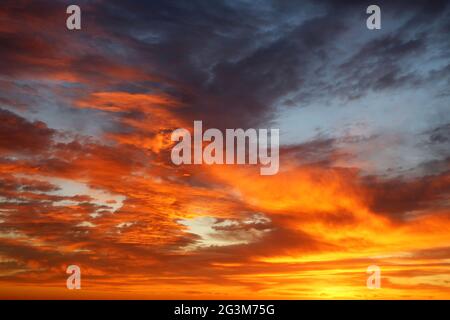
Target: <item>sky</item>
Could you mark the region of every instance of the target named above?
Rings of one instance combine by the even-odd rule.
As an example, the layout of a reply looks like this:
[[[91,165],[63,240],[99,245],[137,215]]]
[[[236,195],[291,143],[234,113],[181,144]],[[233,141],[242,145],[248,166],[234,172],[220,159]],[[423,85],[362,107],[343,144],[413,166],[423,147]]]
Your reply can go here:
[[[0,7],[0,299],[450,299],[450,4],[446,1],[376,1],[381,9],[381,30],[369,30],[366,25],[368,1],[271,1],[267,0],[201,1],[57,1],[3,0]],[[204,128],[276,128],[280,130],[280,169],[276,175],[262,176],[257,165],[173,165],[171,133],[178,128],[192,130],[194,120],[202,120]],[[81,7],[81,30],[66,29],[66,7],[75,3]],[[77,264],[81,271],[81,290],[66,289],[66,267]],[[381,268],[381,289],[367,289],[367,268],[373,264]]]

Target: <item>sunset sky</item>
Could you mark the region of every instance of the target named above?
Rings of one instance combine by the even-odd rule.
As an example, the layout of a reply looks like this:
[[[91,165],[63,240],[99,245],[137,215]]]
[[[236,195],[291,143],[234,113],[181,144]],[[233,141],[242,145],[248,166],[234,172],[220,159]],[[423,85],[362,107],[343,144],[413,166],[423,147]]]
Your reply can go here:
[[[299,1],[240,0],[228,1],[60,1],[2,0],[0,10],[0,299],[450,299],[450,3],[446,1]],[[171,160],[171,133],[178,128],[192,129],[194,120],[202,120],[204,128],[278,128],[280,132],[280,169],[277,175],[261,176],[258,165],[174,165]],[[370,31],[366,26],[366,6],[376,3],[381,7],[382,29]],[[66,29],[66,7],[72,3],[81,6],[81,30]],[[66,267],[77,264],[81,270],[81,290],[66,289]],[[371,264],[381,267],[381,289],[367,289],[367,269]]]

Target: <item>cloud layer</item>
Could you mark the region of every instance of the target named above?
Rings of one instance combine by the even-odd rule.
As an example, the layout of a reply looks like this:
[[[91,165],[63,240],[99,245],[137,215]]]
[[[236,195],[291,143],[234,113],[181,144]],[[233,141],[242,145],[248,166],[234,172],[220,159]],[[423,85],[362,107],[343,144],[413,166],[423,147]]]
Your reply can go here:
[[[449,298],[450,221],[449,118],[450,50],[450,9],[446,1],[382,1],[382,30],[369,32],[365,25],[365,5],[359,1],[256,1],[188,1],[134,1],[82,2],[82,31],[66,30],[66,1],[4,1],[0,10],[0,233],[0,296],[4,298],[271,298],[379,298],[384,299]],[[174,166],[170,160],[170,133],[178,127],[191,128],[194,120],[202,120],[206,128],[281,128],[280,171],[276,176],[259,176],[259,167],[207,165]],[[82,290],[75,292],[65,289],[66,266],[78,264],[82,272]],[[366,289],[366,267],[375,264],[382,268],[382,291]]]

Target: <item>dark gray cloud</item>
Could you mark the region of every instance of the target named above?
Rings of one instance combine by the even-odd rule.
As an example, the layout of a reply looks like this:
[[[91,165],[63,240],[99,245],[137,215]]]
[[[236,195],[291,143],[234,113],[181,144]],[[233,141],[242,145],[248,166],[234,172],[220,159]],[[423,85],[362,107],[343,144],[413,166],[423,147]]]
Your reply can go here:
[[[181,110],[187,118],[202,118],[209,125],[216,127],[254,125],[270,118],[277,102],[304,104],[325,97],[359,98],[371,90],[391,90],[401,86],[416,85],[424,81],[423,76],[405,64],[409,58],[422,54],[433,47],[435,39],[429,36],[427,32],[441,33],[448,11],[446,1],[380,1],[387,31],[374,38],[365,27],[365,8],[371,3],[364,1],[332,1],[320,3],[305,1],[259,1],[255,3],[218,1],[206,4],[200,0],[187,3],[172,1],[144,3],[115,1],[110,7],[95,7],[96,19],[105,29],[116,35],[138,59],[136,63],[146,64],[149,72],[156,72],[174,86],[166,88],[184,99],[188,107]],[[340,52],[340,41],[354,33],[357,24],[355,37],[364,40]],[[335,62],[344,51],[351,52],[351,56],[340,64]],[[389,20],[398,19],[398,24],[393,26]]]
[[[442,55],[448,54],[450,46],[445,30],[448,25],[448,6],[446,1],[379,1],[383,14],[383,31],[376,37],[365,28],[367,1],[266,1],[250,3],[243,1],[188,1],[110,1],[107,5],[101,2],[82,2],[84,33],[68,35],[64,28],[55,28],[55,24],[64,20],[59,10],[68,2],[63,1],[55,5],[48,1],[42,1],[27,7],[8,2],[5,7],[18,18],[38,17],[42,29],[33,36],[23,32],[16,34],[0,33],[2,73],[8,75],[28,73],[69,72],[95,87],[97,83],[134,92],[140,91],[164,90],[184,101],[185,107],[179,110],[180,115],[189,119],[203,119],[207,126],[222,127],[255,126],[272,118],[277,106],[307,106],[313,101],[338,97],[346,99],[360,98],[370,91],[392,90],[398,87],[420,85],[431,80],[410,63],[408,59],[422,57],[434,50],[446,50]],[[135,68],[155,78],[159,81],[134,80],[132,85],[118,76],[124,72],[118,65]],[[438,67],[429,72],[444,79],[449,79],[448,68]],[[35,59],[25,59],[32,54]]]
[[[372,196],[371,203],[371,209],[375,212],[387,215],[393,219],[399,221],[410,219],[422,213],[422,210],[448,211],[448,204],[447,200],[450,195],[449,164],[448,159],[446,163],[447,171],[438,175],[431,175],[417,179],[409,179],[401,177],[384,181],[380,180],[375,177],[368,177],[365,182]]]

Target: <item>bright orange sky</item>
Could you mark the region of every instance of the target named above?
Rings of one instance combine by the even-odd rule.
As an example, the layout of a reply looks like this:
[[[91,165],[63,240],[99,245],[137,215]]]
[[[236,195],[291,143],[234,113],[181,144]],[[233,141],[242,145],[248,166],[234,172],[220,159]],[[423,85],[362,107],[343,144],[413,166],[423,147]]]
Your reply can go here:
[[[348,22],[357,6],[347,8],[348,16],[334,17],[332,2],[321,7],[306,1],[302,10],[278,5],[251,9],[242,3],[182,6],[180,2],[147,4],[117,2],[83,5],[83,30],[71,32],[65,29],[65,5],[58,1],[5,1],[0,11],[0,299],[450,299],[450,168],[448,111],[449,41],[439,38],[448,22],[448,8],[427,7],[431,16],[421,17],[426,1],[408,7],[417,24],[411,35],[402,28],[409,20],[398,19],[374,37],[381,49],[373,54],[374,66],[365,58],[374,36]],[[281,128],[280,173],[261,177],[258,165],[173,165],[170,158],[170,133],[177,128],[192,129],[193,120],[203,120],[207,128]],[[65,269],[73,263],[81,268],[81,290],[67,290]],[[367,266],[381,267],[381,289],[367,289]],[[278,35],[282,31],[296,36],[284,39]],[[343,77],[330,79],[326,69]],[[422,114],[424,100],[430,112]],[[340,40],[350,44],[340,49]],[[373,83],[363,80],[378,77]],[[350,74],[360,80],[345,78]]]

